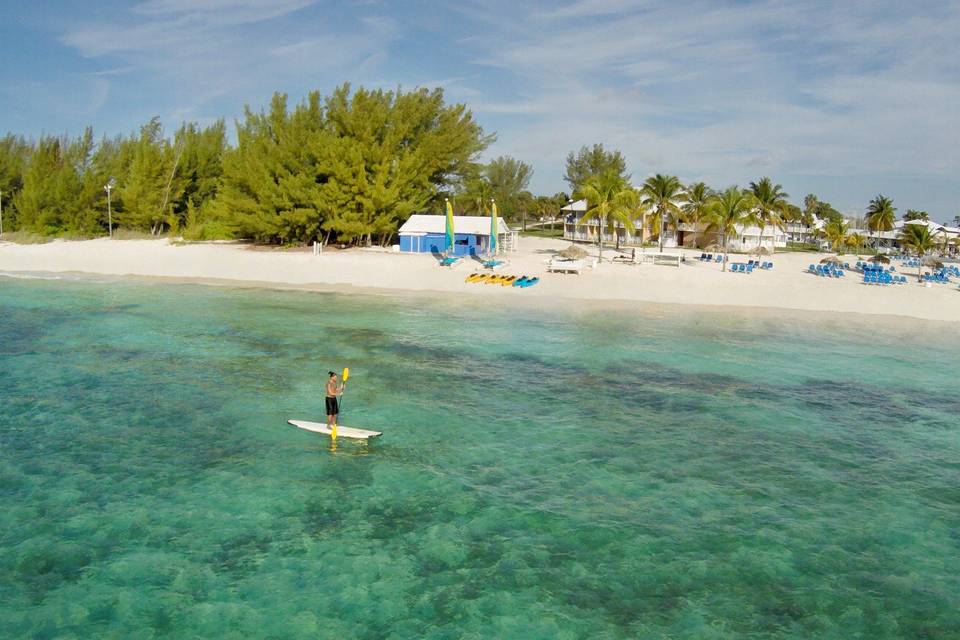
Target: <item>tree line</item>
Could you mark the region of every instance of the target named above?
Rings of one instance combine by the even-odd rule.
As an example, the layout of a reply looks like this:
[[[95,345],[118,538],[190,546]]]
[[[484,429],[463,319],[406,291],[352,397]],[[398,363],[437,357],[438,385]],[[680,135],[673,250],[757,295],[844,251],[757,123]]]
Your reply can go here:
[[[438,209],[446,196],[456,199],[463,213],[483,213],[488,195],[516,209],[533,172],[527,164],[503,157],[482,166],[476,159],[495,137],[485,133],[464,104],[446,104],[441,90],[391,91],[356,89],[344,84],[325,97],[314,91],[291,109],[285,94],[275,94],[267,108],[257,113],[248,107],[236,127],[236,143],[231,145],[222,119],[208,126],[184,124],[167,138],[157,117],[132,134],[95,141],[91,128],[76,136],[44,136],[32,142],[10,133],[0,140],[0,189],[7,228],[47,235],[95,236],[105,234],[111,225],[152,234],[175,233],[189,239],[244,238],[267,243],[300,243],[314,240],[367,243],[388,242],[400,224],[415,212]]]
[[[156,235],[169,232],[190,239],[240,238],[275,244],[311,242],[388,243],[411,213],[442,210],[443,199],[450,198],[457,214],[488,215],[492,201],[507,220],[554,217],[569,200],[567,193],[534,196],[529,190],[532,166],[504,155],[482,165],[477,159],[496,137],[483,131],[465,104],[446,104],[442,90],[391,91],[355,89],[344,83],[326,97],[315,91],[291,107],[285,94],[276,93],[267,107],[257,112],[248,107],[235,126],[235,141],[230,142],[223,119],[205,126],[186,122],[168,136],[156,117],[131,134],[96,140],[90,127],[77,137],[48,135],[32,141],[10,133],[0,139],[0,198],[5,228],[50,236],[94,236],[106,234],[110,226]],[[640,222],[655,236],[680,224],[713,221],[728,192],[742,194],[743,223],[757,224],[762,231],[791,222],[811,223],[818,218],[839,229],[845,219],[835,208],[810,193],[800,207],[789,202],[780,185],[763,177],[744,190],[718,191],[701,182],[685,185],[675,176],[656,174],[634,189],[622,154],[596,144],[568,154],[564,176],[573,197],[586,197],[590,204],[589,217],[602,217],[605,224]],[[891,230],[895,211],[889,199],[880,195],[871,202],[866,221],[872,230]],[[927,218],[926,212],[909,210],[905,218]]]
[[[615,227],[621,226],[648,231],[663,247],[663,238],[670,229],[677,230],[681,224],[692,225],[695,245],[697,230],[713,231],[722,235],[724,244],[729,236],[736,234],[739,227],[754,226],[760,230],[758,244],[762,245],[766,232],[793,223],[813,226],[816,219],[824,223],[819,235],[837,249],[862,247],[868,243],[863,235],[849,233],[849,224],[841,213],[812,194],[805,196],[802,208],[789,202],[783,188],[768,177],[763,177],[743,188],[732,186],[722,190],[713,189],[702,181],[684,185],[677,176],[659,174],[649,177],[638,187],[632,186],[623,155],[618,151],[609,151],[599,144],[568,154],[565,177],[575,197],[585,199],[589,207],[580,219],[582,223],[599,220],[600,225],[611,230],[619,242]],[[862,222],[870,231],[887,232],[894,228],[896,210],[890,198],[878,194],[868,205]],[[904,220],[929,220],[927,212],[908,210]],[[602,234],[598,234],[598,243],[602,255]]]

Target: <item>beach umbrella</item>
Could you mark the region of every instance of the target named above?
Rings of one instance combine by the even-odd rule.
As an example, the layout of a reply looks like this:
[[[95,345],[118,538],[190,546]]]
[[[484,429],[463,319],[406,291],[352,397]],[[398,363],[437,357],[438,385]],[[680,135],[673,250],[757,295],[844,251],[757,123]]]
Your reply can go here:
[[[587,256],[588,254],[585,250],[578,246],[572,244],[557,254],[560,256],[569,259],[579,259]]]
[[[890,259],[886,255],[879,254],[869,258],[869,261],[878,264],[890,264]]]
[[[844,264],[843,260],[836,256],[830,256],[825,258],[820,261],[821,264],[831,264],[840,265]]]
[[[497,249],[498,230],[497,225],[497,209],[495,201],[491,198],[491,221],[489,245],[489,252],[491,257],[496,255]]]
[[[754,249],[751,253],[759,256],[760,255],[766,255],[770,253],[769,249],[766,249],[768,248],[761,246],[759,246]]]
[[[936,269],[941,269],[944,267],[944,263],[940,260],[932,256],[927,256],[923,261],[922,265]]]
[[[711,243],[704,248],[705,251],[713,252],[722,251],[722,246],[721,246],[716,243]]]
[[[448,254],[452,253],[454,248],[454,232],[453,209],[449,199],[445,199],[446,207],[446,220],[445,247]]]

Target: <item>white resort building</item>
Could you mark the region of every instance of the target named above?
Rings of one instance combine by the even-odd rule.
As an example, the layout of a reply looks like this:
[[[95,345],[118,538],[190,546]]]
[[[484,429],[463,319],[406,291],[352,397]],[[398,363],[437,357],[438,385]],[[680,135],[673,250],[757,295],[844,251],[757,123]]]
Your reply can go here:
[[[563,236],[567,240],[594,243],[598,242],[598,234],[602,233],[604,243],[612,245],[634,245],[659,242],[650,225],[653,216],[647,216],[648,224],[644,228],[638,221],[637,225],[620,222],[605,225],[602,230],[597,219],[582,220],[587,210],[587,200],[577,200],[562,208],[561,213],[564,219]],[[816,245],[825,251],[829,246],[822,233],[827,223],[816,218],[812,225],[792,222],[780,227],[770,225],[764,228],[762,239],[759,226],[736,226],[736,232],[727,240],[730,251],[751,251],[761,247],[769,251],[784,248],[793,243]],[[856,233],[865,237],[867,246],[876,247],[880,252],[888,253],[900,251],[899,235],[906,224],[925,224],[938,245],[946,249],[946,253],[957,253],[960,249],[960,228],[943,225],[931,221],[917,220],[909,221],[897,220],[892,231],[880,232],[867,229],[853,228],[851,219],[845,221],[850,224],[849,233]],[[687,223],[682,223],[665,231],[663,246],[667,248],[681,247],[695,249],[724,245],[722,235],[710,229],[704,222],[697,226]]]
[[[602,233],[604,242],[613,245],[619,244],[626,245],[647,243],[659,240],[649,224],[645,227],[619,222],[607,224],[601,230],[598,219],[581,220],[587,209],[587,200],[579,200],[569,204],[561,209],[564,219],[564,238],[568,240],[594,243],[598,241],[598,233]],[[669,228],[665,231],[663,242],[664,248],[674,248],[681,247],[693,249],[722,244],[722,235],[708,229],[706,224],[694,225],[682,222],[676,229]],[[729,237],[729,249],[736,251],[747,251],[761,246],[769,250],[785,247],[789,237],[784,230],[770,226],[764,229],[761,243],[760,228],[756,226],[739,226],[736,234]]]

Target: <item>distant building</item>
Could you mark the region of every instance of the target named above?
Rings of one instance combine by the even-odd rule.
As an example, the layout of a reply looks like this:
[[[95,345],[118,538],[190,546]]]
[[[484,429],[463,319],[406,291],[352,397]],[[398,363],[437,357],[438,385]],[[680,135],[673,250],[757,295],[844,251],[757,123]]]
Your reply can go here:
[[[399,229],[400,251],[412,253],[441,253],[445,252],[446,232],[446,219],[445,215],[414,214]],[[489,217],[481,216],[454,216],[454,255],[462,256],[487,254],[489,250],[490,230],[491,223]],[[518,232],[510,229],[502,218],[498,218],[498,252],[515,251],[518,245]]]
[[[822,220],[815,218],[812,225],[807,225],[801,222],[790,222],[785,225],[783,230],[786,235],[786,240],[788,243],[809,244],[817,244],[820,239],[820,234],[826,224]]]
[[[562,208],[561,212],[564,216],[564,238],[568,240],[596,243],[601,233],[605,243],[616,244],[618,239],[621,245],[641,244],[656,241],[651,226],[654,216],[647,216],[645,229],[640,222],[607,224],[601,230],[598,219],[582,220],[587,210],[587,201],[578,200]],[[759,226],[737,226],[735,233],[729,237],[728,248],[734,251],[749,251],[762,247],[770,251],[786,247],[793,243],[818,245],[822,250],[829,247],[822,234],[825,226],[824,220],[815,219],[811,225],[795,222],[787,223],[781,227],[769,225],[764,228],[761,242]],[[926,224],[932,236],[950,253],[960,252],[960,229],[928,221],[918,220],[906,222],[897,220],[892,231],[880,232],[850,227],[849,233],[858,233],[866,238],[868,246],[877,247],[880,252],[887,253],[900,250],[899,236],[905,224]],[[723,247],[723,235],[710,230],[707,224],[694,225],[680,222],[676,229],[666,229],[662,245],[666,248],[682,247],[696,249],[712,246]]]

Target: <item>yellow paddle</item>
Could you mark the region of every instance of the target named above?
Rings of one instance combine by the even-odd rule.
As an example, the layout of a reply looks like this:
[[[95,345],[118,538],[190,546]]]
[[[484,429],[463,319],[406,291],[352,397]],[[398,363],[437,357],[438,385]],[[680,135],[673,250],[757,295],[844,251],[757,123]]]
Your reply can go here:
[[[343,392],[345,389],[345,385],[348,379],[349,375],[349,368],[344,368],[342,374],[342,378],[343,384],[341,390],[340,398],[338,403],[338,407],[342,414],[342,400]],[[336,421],[332,428],[331,438],[335,440],[337,436]],[[336,419],[339,420],[339,413]]]

